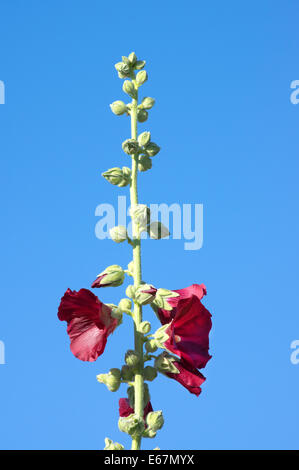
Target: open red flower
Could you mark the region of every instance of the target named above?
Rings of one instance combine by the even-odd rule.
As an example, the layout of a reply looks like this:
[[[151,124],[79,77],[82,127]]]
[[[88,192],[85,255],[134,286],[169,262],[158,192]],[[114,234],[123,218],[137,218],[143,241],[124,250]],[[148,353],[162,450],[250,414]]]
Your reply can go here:
[[[130,404],[128,399],[126,398],[120,398],[119,401],[119,416],[122,417],[127,417],[133,413],[134,413],[134,409],[130,407]],[[149,413],[153,411],[153,410],[150,400],[146,406],[145,405],[144,412],[144,420],[146,420],[146,417],[148,414]]]
[[[113,318],[111,314],[111,308],[104,304],[90,291],[86,289],[82,289],[77,292],[67,289],[61,300],[58,311],[58,316],[59,320],[67,322],[67,332],[71,341],[70,347],[73,354],[80,360],[94,362],[103,352],[106,345],[108,336],[114,331],[118,324],[117,319]]]
[[[212,325],[210,312],[205,308],[201,302],[201,298],[206,294],[206,289],[204,285],[193,285],[187,288],[175,291],[179,296],[167,299],[168,303],[172,306],[172,311],[166,311],[163,309],[158,309],[158,314],[162,324],[169,323],[169,327],[164,332],[170,337],[165,341],[164,345],[167,350],[177,355],[181,358],[193,368],[204,368],[211,357],[208,352],[209,350],[209,333]]]
[[[174,361],[173,363],[178,370],[179,370],[179,374],[169,373],[165,374],[171,378],[175,379],[177,381],[187,389],[188,389],[190,393],[195,394],[197,397],[201,392],[201,387],[202,383],[206,380],[204,376],[195,368],[191,367],[189,364],[182,360],[178,361]]]

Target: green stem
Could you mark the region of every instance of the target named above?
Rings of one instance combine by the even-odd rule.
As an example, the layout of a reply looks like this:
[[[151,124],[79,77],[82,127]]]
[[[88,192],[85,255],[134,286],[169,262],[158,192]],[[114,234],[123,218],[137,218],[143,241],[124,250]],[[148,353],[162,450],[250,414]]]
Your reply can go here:
[[[134,305],[134,338],[135,350],[136,352],[142,360],[139,368],[135,375],[134,385],[135,405],[134,413],[143,419],[144,409],[143,401],[144,390],[143,367],[143,335],[137,331],[142,319],[142,307],[136,303]],[[137,287],[141,284],[141,243],[139,231],[139,226],[132,219],[132,230],[133,238],[135,242],[133,248],[134,281],[134,286]],[[137,206],[138,202],[137,182],[138,168],[138,154],[132,155],[132,163],[130,193],[131,207]],[[138,95],[138,91],[135,80],[133,80],[136,90],[136,99],[132,99],[131,112],[131,138],[137,140],[137,117]],[[132,438],[132,450],[139,450],[141,443],[141,436]]]

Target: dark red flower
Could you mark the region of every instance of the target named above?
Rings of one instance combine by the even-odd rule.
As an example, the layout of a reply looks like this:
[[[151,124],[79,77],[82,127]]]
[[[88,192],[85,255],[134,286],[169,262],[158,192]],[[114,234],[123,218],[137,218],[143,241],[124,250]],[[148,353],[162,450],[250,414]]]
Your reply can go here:
[[[162,324],[170,323],[165,332],[170,337],[165,341],[164,345],[167,350],[177,355],[188,363],[192,367],[199,368],[204,368],[211,357],[208,352],[209,350],[209,333],[212,325],[210,312],[204,307],[200,300],[206,293],[206,289],[204,285],[193,285],[187,288],[175,291],[180,295],[166,299],[173,308],[170,312],[166,311],[162,309],[158,309],[158,314]]]
[[[204,376],[195,368],[191,367],[189,364],[182,360],[178,361],[174,361],[173,363],[179,371],[179,374],[169,373],[166,374],[167,376],[174,379],[184,386],[191,393],[197,396],[202,392],[200,387],[205,380],[206,380]]]
[[[61,301],[58,311],[58,318],[62,321],[67,321],[67,332],[71,341],[70,347],[73,354],[80,360],[93,362],[102,354],[105,348],[108,336],[114,331],[118,324],[117,319],[113,318],[111,314],[111,308],[104,304],[90,291],[86,289],[82,289],[77,292],[67,289]]]
[[[130,407],[129,400],[126,398],[120,398],[119,401],[119,416],[122,417],[127,417],[133,413],[134,413],[134,409]],[[153,410],[150,400],[144,409],[144,419],[145,421],[147,414],[153,411]]]

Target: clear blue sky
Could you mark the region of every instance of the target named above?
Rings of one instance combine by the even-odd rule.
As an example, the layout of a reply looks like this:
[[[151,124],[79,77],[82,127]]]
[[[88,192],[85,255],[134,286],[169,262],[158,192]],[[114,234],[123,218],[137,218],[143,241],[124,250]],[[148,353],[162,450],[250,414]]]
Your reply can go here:
[[[299,338],[298,301],[298,197],[299,105],[290,104],[290,83],[299,78],[298,51],[298,5],[297,1],[236,1],[142,2],[55,0],[50,2],[10,0],[1,1],[1,58],[0,79],[5,82],[6,104],[0,105],[1,199],[1,300],[0,339],[5,343],[6,365],[0,365],[0,449],[102,449],[105,435],[128,445],[128,438],[117,430],[117,400],[126,394],[124,388],[113,394],[96,382],[95,375],[120,365],[123,353],[134,344],[128,320],[110,339],[105,354],[93,365],[80,362],[70,354],[65,326],[57,320],[57,306],[66,288],[89,287],[96,274],[109,264],[130,262],[130,249],[107,240],[99,241],[94,235],[96,205],[105,202],[116,203],[118,194],[127,194],[104,181],[99,174],[112,166],[129,164],[120,143],[129,136],[129,120],[112,115],[108,103],[125,97],[113,65],[133,50],[148,63],[149,80],[144,87],[144,95],[156,97],[156,104],[142,130],[149,130],[163,149],[155,159],[153,170],[141,176],[141,203],[204,203],[204,245],[200,251],[184,251],[184,240],[145,241],[143,251],[144,278],[158,286],[176,289],[204,281],[209,291],[204,303],[214,315],[211,342],[212,359],[204,371],[207,380],[198,399],[172,380],[160,377],[151,387],[153,408],[164,410],[166,425],[155,440],[144,440],[145,448],[180,449],[298,449],[298,405],[299,365],[290,363],[290,342]],[[98,292],[104,302],[116,302],[123,293],[122,288]],[[147,318],[153,318],[148,307]]]

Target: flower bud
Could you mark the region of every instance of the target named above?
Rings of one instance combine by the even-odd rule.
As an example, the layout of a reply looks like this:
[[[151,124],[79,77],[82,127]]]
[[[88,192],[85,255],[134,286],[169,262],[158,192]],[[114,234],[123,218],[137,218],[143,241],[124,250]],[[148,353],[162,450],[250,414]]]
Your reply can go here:
[[[131,310],[132,304],[131,300],[127,298],[122,298],[124,299],[121,299],[118,305],[119,309],[123,311],[127,311]]]
[[[132,380],[134,376],[134,372],[131,367],[130,367],[127,365],[123,365],[121,371],[121,375],[122,379],[126,381],[130,381]]]
[[[155,99],[150,97],[145,97],[142,101],[140,107],[144,109],[150,109],[154,106],[155,102]]]
[[[137,140],[133,139],[127,139],[122,143],[122,147],[125,153],[129,154],[127,155],[132,155],[137,153],[139,150],[139,145]]]
[[[156,341],[154,340],[148,340],[145,344],[145,348],[148,353],[151,353],[157,351],[158,347]]]
[[[122,62],[117,62],[119,63],[115,64],[115,67],[118,72],[119,79],[120,78],[125,78],[130,76],[131,72],[130,66],[129,65]]]
[[[146,62],[143,60],[137,60],[134,67],[136,70],[140,70],[145,66]]]
[[[125,80],[123,84],[123,91],[128,94],[131,98],[135,98],[136,96],[136,90],[134,85],[132,81],[126,80]]]
[[[174,362],[178,360],[177,359],[166,352],[164,352],[158,356],[155,360],[155,368],[157,368],[159,372],[164,373],[170,373],[177,374],[180,372],[179,371],[174,364]]]
[[[148,413],[148,414],[146,418],[146,422],[148,426],[151,430],[155,432],[162,428],[163,424],[164,424],[164,420],[163,416],[162,411],[155,411]]]
[[[138,161],[138,170],[142,172],[146,171],[152,168],[152,162],[149,156],[145,155],[140,155]]]
[[[116,368],[111,368],[108,374],[101,374],[97,375],[97,379],[99,383],[104,383],[110,391],[114,392],[118,390],[119,386],[120,386],[121,374],[120,370]]]
[[[139,286],[135,293],[135,298],[136,302],[140,305],[146,305],[150,303],[154,300],[157,290],[156,288],[149,284],[141,284],[143,285]]]
[[[129,54],[128,59],[130,63],[130,64],[134,66],[135,65],[137,61],[137,57],[135,53],[136,52],[133,52]]]
[[[154,367],[150,366],[146,366],[144,369],[144,379],[148,381],[153,381],[157,376],[157,371]]]
[[[118,324],[119,326],[122,322],[123,317],[122,310],[117,307],[113,306],[111,312],[111,316],[116,319],[118,320]]]
[[[146,132],[148,131],[141,133],[138,137],[138,142],[140,146],[145,146],[150,142],[151,136],[150,132]]]
[[[146,82],[148,78],[147,72],[145,70],[141,70],[141,71],[137,73],[136,78],[136,82],[138,86],[140,86]]]
[[[125,227],[120,225],[112,228],[109,231],[111,239],[117,243],[120,243],[125,241],[126,239],[127,241],[127,231]]]
[[[126,294],[129,298],[133,299],[135,298],[135,294],[136,288],[132,285],[128,285],[126,289]]]
[[[118,265],[112,265],[108,267],[103,271],[103,272],[98,275],[96,280],[93,283],[91,287],[93,288],[104,287],[117,287],[123,284],[124,278],[125,278],[125,274],[122,268]]]
[[[153,142],[149,142],[145,147],[146,152],[150,157],[154,157],[160,151],[160,147],[156,144]]]
[[[141,435],[145,428],[143,418],[139,417],[133,413],[127,417],[120,417],[118,422],[119,430],[128,434],[132,436],[133,437],[137,437]]]
[[[138,354],[133,350],[128,350],[125,355],[125,361],[128,366],[134,368],[138,367],[140,363],[140,358]]]
[[[142,123],[146,121],[148,118],[148,112],[144,109],[138,108],[137,111],[137,118],[138,122]]]
[[[151,326],[150,322],[146,321],[142,321],[144,322],[141,322],[138,328],[138,331],[143,334],[148,334],[150,332],[151,328]]]
[[[102,174],[103,177],[109,182],[114,185],[121,187],[127,186],[130,182],[131,176],[131,172],[129,168],[128,167],[124,167],[121,169],[117,167],[115,167],[110,169],[103,173]]]
[[[138,204],[131,207],[130,208],[130,215],[134,221],[135,223],[139,225],[139,230],[146,230],[150,220],[150,209],[144,204]]]
[[[148,229],[148,233],[152,239],[161,239],[169,236],[170,234],[169,230],[167,228],[162,222],[156,221],[151,223]]]
[[[117,115],[122,115],[127,112],[127,108],[126,104],[122,101],[120,100],[118,100],[109,105],[113,113]]]
[[[128,265],[128,270],[131,275],[135,274],[134,273],[134,263],[132,260]]]
[[[115,442],[114,442],[110,439],[109,438],[105,438],[105,446],[104,450],[124,450],[124,446],[119,443]]]

